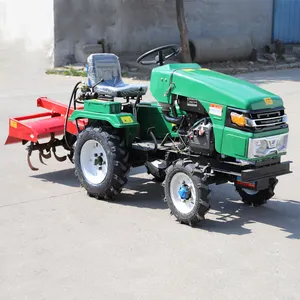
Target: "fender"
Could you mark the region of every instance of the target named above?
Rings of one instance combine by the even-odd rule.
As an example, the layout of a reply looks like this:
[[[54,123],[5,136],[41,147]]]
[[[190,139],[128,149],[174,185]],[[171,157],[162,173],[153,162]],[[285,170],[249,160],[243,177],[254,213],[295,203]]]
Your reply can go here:
[[[121,129],[122,128],[137,128],[139,125],[134,115],[129,113],[125,113],[111,114],[100,113],[83,110],[75,110],[72,114],[69,119],[69,121],[74,121],[80,119],[87,119],[105,121],[109,123],[115,128]]]

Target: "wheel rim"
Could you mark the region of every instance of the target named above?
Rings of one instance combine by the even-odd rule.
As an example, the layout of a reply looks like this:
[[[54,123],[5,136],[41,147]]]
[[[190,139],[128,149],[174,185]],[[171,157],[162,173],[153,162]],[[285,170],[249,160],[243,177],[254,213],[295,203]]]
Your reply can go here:
[[[174,175],[171,180],[170,187],[170,195],[173,203],[176,208],[180,213],[185,214],[189,214],[194,208],[196,204],[196,190],[194,185],[192,181],[188,175],[182,172],[181,172]],[[184,199],[180,196],[179,191],[183,185],[183,182],[189,188],[190,192],[190,196],[188,199]]]
[[[94,140],[88,140],[83,144],[80,154],[80,162],[82,171],[84,176],[90,183],[95,184],[99,184],[103,182],[106,177],[108,168],[108,164],[107,155],[102,145],[98,142]]]

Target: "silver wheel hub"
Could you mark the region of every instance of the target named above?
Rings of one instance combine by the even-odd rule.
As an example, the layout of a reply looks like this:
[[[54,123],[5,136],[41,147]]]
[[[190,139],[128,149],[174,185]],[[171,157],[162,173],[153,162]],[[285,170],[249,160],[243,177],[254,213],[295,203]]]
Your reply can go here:
[[[177,210],[181,212],[183,214],[189,214],[194,208],[196,204],[196,190],[194,184],[190,178],[189,176],[182,172],[178,173],[177,173],[172,177],[170,185],[170,195],[173,203]]]
[[[80,162],[82,171],[84,176],[90,183],[94,184],[98,184],[102,183],[105,179],[107,174],[108,168],[108,162],[106,153],[102,145],[98,142],[94,140],[88,140],[83,144],[80,154]]]

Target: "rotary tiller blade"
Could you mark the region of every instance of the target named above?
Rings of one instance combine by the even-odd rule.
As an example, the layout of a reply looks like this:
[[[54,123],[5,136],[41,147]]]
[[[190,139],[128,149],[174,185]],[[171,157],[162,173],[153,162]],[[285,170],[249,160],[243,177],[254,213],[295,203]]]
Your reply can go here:
[[[29,152],[28,151],[27,157],[27,161],[29,166],[31,170],[36,171],[40,170],[39,169],[34,167],[31,162],[30,157],[31,157],[31,153]]]
[[[42,151],[40,151],[39,154],[39,159],[42,164],[46,165],[48,165],[44,163],[43,158]]]
[[[41,152],[41,156],[46,159],[50,159],[51,158],[51,154],[50,150],[46,150],[49,152],[45,154],[42,150]]]
[[[55,148],[52,149],[54,157],[60,162],[64,162],[67,158],[67,156],[59,157],[58,155],[57,157],[56,150]]]

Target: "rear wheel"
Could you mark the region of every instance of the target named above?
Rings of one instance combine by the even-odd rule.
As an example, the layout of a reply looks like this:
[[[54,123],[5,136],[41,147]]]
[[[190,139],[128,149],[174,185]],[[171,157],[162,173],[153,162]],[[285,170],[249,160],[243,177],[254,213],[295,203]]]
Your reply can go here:
[[[205,219],[205,214],[209,211],[210,207],[207,198],[209,194],[208,185],[203,180],[203,178],[200,172],[195,172],[197,167],[191,162],[186,162],[180,159],[176,164],[169,167],[164,184],[164,186],[166,201],[172,213],[179,222],[192,226]]]
[[[155,160],[157,161],[150,162],[146,162],[145,165],[146,168],[148,173],[152,175],[156,181],[161,182],[162,182],[165,180],[166,174],[165,170],[166,166],[165,167],[165,162],[161,160]]]
[[[105,131],[100,128],[95,128],[89,127],[80,133],[77,142],[75,150],[75,167],[76,173],[82,185],[87,191],[90,196],[100,199],[111,199],[120,193],[123,187],[127,182],[127,175],[129,170],[128,159],[128,153],[121,138],[113,133],[111,129],[105,129]]]
[[[257,207],[266,204],[268,200],[272,198],[275,194],[274,191],[275,187],[279,180],[275,179],[271,179],[273,180],[270,180],[270,185],[268,189],[266,189],[259,191],[255,191],[248,189],[246,189],[236,185],[236,189],[239,194],[241,197],[243,202],[248,205]]]

